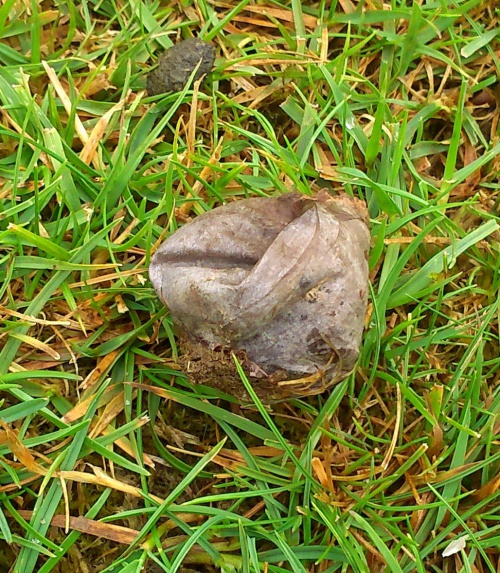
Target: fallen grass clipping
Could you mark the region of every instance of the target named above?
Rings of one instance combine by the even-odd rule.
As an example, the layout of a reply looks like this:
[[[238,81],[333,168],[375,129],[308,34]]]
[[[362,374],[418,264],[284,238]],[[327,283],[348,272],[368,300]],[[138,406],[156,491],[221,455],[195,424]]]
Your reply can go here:
[[[0,568],[16,573],[332,572],[497,572],[500,561],[500,372],[499,13],[494,2],[466,1],[372,3],[281,0],[222,2],[209,0],[20,2],[5,0],[0,7]],[[296,190],[307,194],[322,188],[366,199],[372,221],[371,296],[361,357],[355,373],[323,395],[265,408],[255,397],[255,407],[243,409],[228,395],[189,383],[177,367],[175,339],[168,313],[155,297],[146,272],[151,254],[177,226],[226,201]],[[183,92],[147,98],[144,76],[161,51],[191,34],[213,42],[218,55],[208,81],[187,85]]]

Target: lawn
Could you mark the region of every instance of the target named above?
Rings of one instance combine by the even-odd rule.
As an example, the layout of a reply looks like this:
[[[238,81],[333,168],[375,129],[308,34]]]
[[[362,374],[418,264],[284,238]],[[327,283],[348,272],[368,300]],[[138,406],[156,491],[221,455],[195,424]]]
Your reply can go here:
[[[202,0],[2,0],[0,12],[0,573],[211,573],[500,572],[500,8],[489,0],[396,1]],[[225,202],[292,191],[311,194],[323,189],[365,199],[371,216],[370,297],[361,354],[355,372],[323,394],[266,406],[257,401],[247,408],[222,391],[190,383],[178,366],[176,340],[168,311],[157,298],[148,277],[149,260],[162,241],[184,223]],[[212,73],[202,82],[190,82],[181,92],[147,97],[146,74],[164,50],[192,35],[213,43],[217,55]]]

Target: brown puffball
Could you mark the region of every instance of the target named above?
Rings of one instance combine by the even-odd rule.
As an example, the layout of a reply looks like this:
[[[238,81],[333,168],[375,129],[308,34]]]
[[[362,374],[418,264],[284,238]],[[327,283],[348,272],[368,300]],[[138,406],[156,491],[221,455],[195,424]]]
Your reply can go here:
[[[194,79],[195,81],[212,70],[215,58],[215,50],[213,45],[196,38],[189,38],[176,44],[162,54],[158,60],[158,66],[147,75],[147,87],[148,95],[152,96],[170,92],[176,92],[180,91],[184,88],[193,72],[199,64]]]
[[[182,367],[192,381],[216,387],[245,401],[249,398],[236,370],[232,355],[236,355],[260,398],[265,402],[318,393],[351,373],[358,357],[367,304],[368,278],[367,258],[370,242],[369,221],[364,202],[344,196],[331,198],[325,190],[313,198],[292,193],[275,198],[251,198],[230,203],[203,214],[181,228],[163,243],[153,257],[149,271],[152,283],[158,295],[170,310],[179,340]]]

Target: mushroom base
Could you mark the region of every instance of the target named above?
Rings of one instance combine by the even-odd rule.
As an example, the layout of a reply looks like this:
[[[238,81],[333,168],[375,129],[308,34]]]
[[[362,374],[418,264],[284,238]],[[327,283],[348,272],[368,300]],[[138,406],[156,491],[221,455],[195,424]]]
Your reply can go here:
[[[245,350],[219,345],[212,347],[203,342],[184,335],[179,339],[179,347],[181,351],[179,358],[179,363],[183,371],[192,383],[205,385],[222,391],[235,397],[243,403],[250,403],[251,399],[239,375],[233,356],[237,359],[260,400],[264,403],[271,403],[320,393],[329,387],[347,376],[349,372],[342,372],[342,377],[331,377],[320,371],[309,376],[299,377],[283,370],[278,370],[270,374],[266,373],[256,364],[250,360]]]

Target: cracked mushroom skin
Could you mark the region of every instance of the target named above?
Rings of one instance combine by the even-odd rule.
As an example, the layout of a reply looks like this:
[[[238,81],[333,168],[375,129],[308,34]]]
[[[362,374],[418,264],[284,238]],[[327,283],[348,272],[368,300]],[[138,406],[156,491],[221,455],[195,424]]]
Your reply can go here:
[[[258,395],[265,403],[319,393],[351,372],[358,358],[367,305],[368,280],[369,222],[364,202],[346,196],[332,197],[323,191],[313,198],[290,192],[280,197],[242,199],[214,209],[198,217],[178,230],[162,244],[152,259],[149,271],[152,283],[159,297],[169,309],[178,335],[183,369],[192,381],[216,387],[245,401],[249,398],[236,370],[232,354],[236,355]]]

